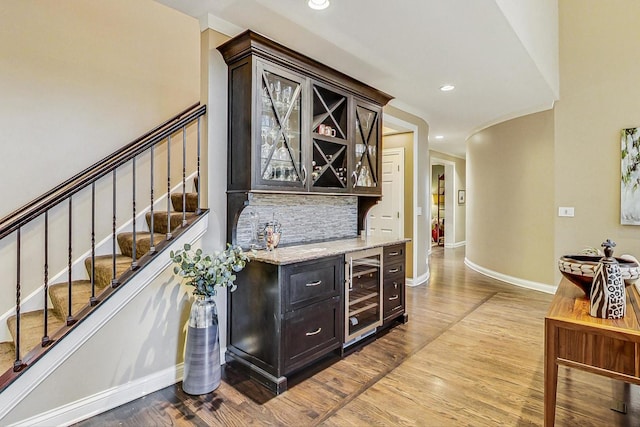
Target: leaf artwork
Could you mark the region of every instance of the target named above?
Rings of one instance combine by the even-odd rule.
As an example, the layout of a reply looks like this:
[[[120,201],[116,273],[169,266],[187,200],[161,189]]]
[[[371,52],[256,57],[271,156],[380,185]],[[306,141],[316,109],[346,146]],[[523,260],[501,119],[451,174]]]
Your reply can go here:
[[[622,130],[621,135],[621,224],[634,225],[640,225],[640,128],[630,128]]]

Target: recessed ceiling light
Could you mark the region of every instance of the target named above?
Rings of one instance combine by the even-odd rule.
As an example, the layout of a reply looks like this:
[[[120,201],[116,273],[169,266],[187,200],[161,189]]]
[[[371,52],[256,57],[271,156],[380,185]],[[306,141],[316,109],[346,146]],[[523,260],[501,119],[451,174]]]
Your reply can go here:
[[[330,6],[330,1],[328,0],[308,0],[308,6],[313,9],[317,10],[321,10],[325,9]]]
[[[447,84],[440,87],[440,90],[444,92],[449,91],[451,91],[455,89],[455,86],[450,84]],[[311,3],[311,0],[310,1]]]
[[[440,140],[444,139],[444,136],[442,135],[437,135],[436,134],[435,139]]]

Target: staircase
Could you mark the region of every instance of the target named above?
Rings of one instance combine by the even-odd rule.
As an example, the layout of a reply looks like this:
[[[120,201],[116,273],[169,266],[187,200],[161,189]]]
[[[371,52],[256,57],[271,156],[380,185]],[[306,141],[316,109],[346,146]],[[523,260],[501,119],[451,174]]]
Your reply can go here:
[[[178,237],[207,212],[201,208],[198,181],[200,174],[200,119],[206,112],[206,107],[195,104],[137,139],[4,218],[0,219],[0,240],[9,238],[8,242],[15,246],[17,255],[16,280],[16,314],[7,319],[7,326],[13,341],[0,342],[0,394],[4,391],[19,375],[45,355],[48,350],[68,334],[107,298],[123,286]],[[43,267],[30,264],[29,253],[21,254],[21,230],[36,220],[44,223],[43,237],[45,258],[42,290],[38,291],[41,309],[27,311],[21,309],[22,303],[21,263],[24,270],[37,271]],[[68,280],[59,283],[48,284],[48,213],[63,203],[68,205]],[[91,255],[84,259],[85,278],[73,281],[84,274],[72,274],[72,232],[77,216],[72,214],[74,196],[81,191],[91,192]],[[122,202],[117,198],[116,175],[125,167],[133,176],[132,184],[125,192],[133,209],[129,221],[132,231],[116,232],[116,204]],[[113,232],[109,234],[110,242],[117,241],[118,252],[113,242],[108,251],[98,251],[95,244],[95,209],[101,205],[113,207]],[[166,189],[163,193],[171,202],[163,202],[163,209],[158,209],[158,200],[154,200],[154,190],[159,184],[154,182],[154,174],[160,174]],[[150,172],[150,183],[136,184],[136,171],[141,170],[136,165],[136,158],[152,162],[141,168],[146,173]],[[146,230],[136,229],[136,204],[147,204],[149,211],[145,214]],[[105,201],[103,192],[96,196],[95,187],[113,181],[112,190]],[[187,128],[198,138],[188,150]],[[187,176],[193,176],[194,192],[186,192]],[[139,185],[148,185],[144,196],[135,196]],[[121,228],[125,229],[127,218],[118,218]],[[172,161],[171,151],[183,154]],[[179,172],[182,191],[176,192]],[[58,243],[56,251],[65,246]]]

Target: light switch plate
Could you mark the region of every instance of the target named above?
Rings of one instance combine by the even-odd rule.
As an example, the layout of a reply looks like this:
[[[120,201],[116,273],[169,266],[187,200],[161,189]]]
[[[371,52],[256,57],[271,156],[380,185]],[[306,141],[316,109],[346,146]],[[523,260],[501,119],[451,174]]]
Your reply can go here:
[[[559,207],[558,210],[558,216],[563,217],[574,217],[574,207]]]

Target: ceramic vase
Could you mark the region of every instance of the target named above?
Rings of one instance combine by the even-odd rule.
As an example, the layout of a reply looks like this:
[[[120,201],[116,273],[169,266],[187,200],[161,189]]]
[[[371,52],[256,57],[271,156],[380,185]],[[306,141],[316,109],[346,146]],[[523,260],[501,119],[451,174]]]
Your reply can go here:
[[[607,319],[618,319],[624,317],[626,310],[626,302],[625,283],[622,278],[621,271],[618,262],[613,256],[613,252],[614,242],[608,240],[602,244],[606,255],[600,261],[595,271],[590,294],[590,316]]]
[[[212,297],[197,296],[191,308],[187,334],[184,368],[183,389],[185,393],[192,395],[200,395],[209,393],[214,390],[220,385],[221,375],[218,318],[216,304]]]

